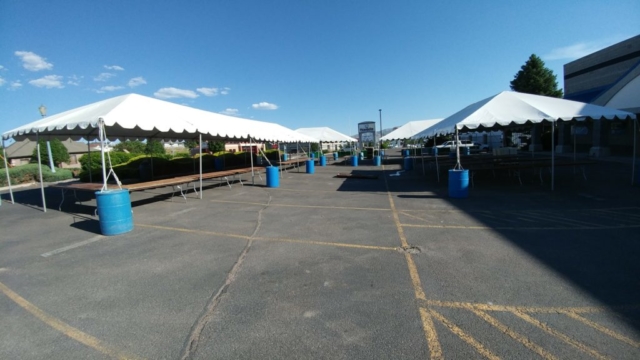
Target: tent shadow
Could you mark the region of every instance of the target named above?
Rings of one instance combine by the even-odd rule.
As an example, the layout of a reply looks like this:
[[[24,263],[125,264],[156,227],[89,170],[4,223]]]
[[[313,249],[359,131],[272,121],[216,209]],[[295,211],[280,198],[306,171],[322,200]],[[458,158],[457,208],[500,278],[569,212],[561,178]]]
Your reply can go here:
[[[88,218],[83,216],[73,216],[73,222],[70,226],[77,229],[87,232],[95,234],[100,235],[102,234],[99,221],[100,220]]]

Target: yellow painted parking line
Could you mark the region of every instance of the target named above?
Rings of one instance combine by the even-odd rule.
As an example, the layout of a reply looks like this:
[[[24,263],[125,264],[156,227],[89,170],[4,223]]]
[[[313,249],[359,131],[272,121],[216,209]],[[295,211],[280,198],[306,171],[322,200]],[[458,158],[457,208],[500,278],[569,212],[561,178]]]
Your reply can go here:
[[[432,309],[428,309],[431,315],[438,320],[453,333],[468,344],[472,346],[476,351],[488,359],[497,360],[501,358],[494,354],[471,336],[463,331],[463,330],[434,310]]]
[[[612,330],[605,327],[597,323],[583,317],[577,314],[575,311],[561,311],[561,313],[571,318],[581,322],[595,329],[616,339],[626,343],[636,348],[640,347],[640,343],[629,338]]]
[[[584,313],[597,313],[609,311],[640,310],[640,304],[633,304],[618,306],[612,306],[608,307],[604,306],[574,307],[546,307],[524,306],[497,305],[493,304],[478,303],[447,301],[429,299],[424,302],[425,306],[431,306],[451,308],[456,308],[472,310],[477,309],[477,310],[488,311],[511,312],[518,311],[530,313],[560,313],[570,311],[577,314]]]
[[[402,227],[424,228],[427,229],[431,228],[436,229],[460,229],[483,230],[606,230],[629,229],[640,228],[640,224],[626,225],[596,226],[553,227],[541,226],[537,227],[513,226],[506,227],[500,226],[476,226],[454,225],[432,225],[410,224],[401,224]]]
[[[566,343],[571,345],[583,352],[590,355],[594,358],[604,360],[609,358],[601,354],[594,349],[578,341],[573,339],[566,335],[552,328],[548,325],[532,317],[524,312],[520,311],[513,311],[512,313],[523,320],[533,325],[546,332],[554,337],[563,341]]]
[[[543,358],[549,360],[555,360],[558,358],[553,355],[541,347],[530,340],[526,337],[512,330],[508,327],[497,320],[485,312],[475,309],[470,310],[484,320],[499,330],[513,339],[517,341],[526,347],[539,355]]]
[[[351,207],[327,206],[305,205],[279,204],[269,203],[271,204],[252,202],[231,201],[221,200],[210,200],[210,202],[223,203],[237,204],[252,205],[260,206],[279,207],[305,208],[325,209],[342,210],[354,210],[377,211],[389,211],[389,208],[373,208]]]
[[[438,339],[437,333],[431,316],[429,312],[426,308],[420,307],[419,309],[426,338],[430,354],[430,358],[433,360],[437,360],[444,359],[440,343]]]
[[[112,358],[119,359],[139,359],[138,357],[123,353],[117,350],[94,337],[79,330],[46,313],[10,289],[5,285],[0,282],[0,291],[6,296],[19,306],[30,313],[41,321],[70,338],[79,342],[95,350]]]
[[[171,227],[157,225],[143,224],[135,223],[136,226],[155,229],[188,233],[234,238],[246,240],[262,241],[281,242],[293,243],[307,245],[313,245],[335,247],[340,247],[360,249],[390,251],[398,251],[398,247],[390,247],[370,245],[366,245],[343,243],[306,240],[283,238],[276,238],[254,237],[242,235],[223,233],[201,230]]]

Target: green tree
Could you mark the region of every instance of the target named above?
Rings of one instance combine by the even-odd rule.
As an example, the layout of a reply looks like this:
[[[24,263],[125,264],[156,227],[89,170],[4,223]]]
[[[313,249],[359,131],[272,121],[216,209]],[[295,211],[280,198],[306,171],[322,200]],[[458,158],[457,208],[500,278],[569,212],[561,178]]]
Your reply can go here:
[[[70,162],[70,157],[67,149],[62,142],[58,139],[49,140],[54,165],[60,166],[61,162]],[[49,165],[49,157],[48,152],[47,145],[45,140],[39,140],[40,147],[40,151],[41,163],[44,165]],[[38,158],[37,145],[33,151],[31,159],[31,163],[37,163]]]
[[[225,144],[224,142],[216,141],[208,141],[208,147],[211,152],[215,153],[226,150],[225,149]]]
[[[132,140],[134,141],[126,140],[128,141],[121,142],[114,146],[114,150],[122,152],[128,152],[132,154],[145,154],[146,145],[142,142],[138,140]]]
[[[545,63],[539,57],[534,54],[532,54],[527,61],[521,68],[510,83],[511,89],[518,92],[561,98],[563,95],[563,91],[559,89],[556,77],[552,70],[545,67]]]
[[[194,140],[186,140],[184,143],[185,148],[189,149],[190,150],[195,149],[197,146],[198,148],[198,142]]]
[[[164,146],[162,142],[158,140],[148,140],[145,149],[144,153],[150,155],[156,155],[165,154],[165,151]]]

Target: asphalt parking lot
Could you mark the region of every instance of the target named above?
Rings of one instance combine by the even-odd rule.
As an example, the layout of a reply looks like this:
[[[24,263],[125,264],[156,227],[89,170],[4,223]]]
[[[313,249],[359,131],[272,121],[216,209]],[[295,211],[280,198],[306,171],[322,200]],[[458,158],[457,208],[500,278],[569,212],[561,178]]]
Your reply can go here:
[[[258,176],[254,187],[245,175],[245,185],[207,187],[201,200],[191,191],[185,199],[167,196],[169,188],[132,193],[134,231],[113,237],[101,236],[92,194],[79,194],[80,204],[67,197],[59,212],[60,192],[47,188],[48,212],[40,211],[40,188],[26,188],[15,191],[15,205],[4,190],[0,210],[0,353],[1,359],[355,359],[538,359],[639,359],[640,351],[640,187],[630,187],[631,170],[628,164],[604,162],[589,167],[587,181],[568,168],[557,171],[554,192],[534,175],[523,177],[523,186],[511,177],[478,177],[466,200],[448,198],[446,180],[438,182],[431,168],[402,172],[399,162],[387,161],[381,166],[316,165],[314,174],[305,174],[305,168],[283,172],[279,188],[267,188]],[[338,174],[373,175],[375,179],[334,177]]]

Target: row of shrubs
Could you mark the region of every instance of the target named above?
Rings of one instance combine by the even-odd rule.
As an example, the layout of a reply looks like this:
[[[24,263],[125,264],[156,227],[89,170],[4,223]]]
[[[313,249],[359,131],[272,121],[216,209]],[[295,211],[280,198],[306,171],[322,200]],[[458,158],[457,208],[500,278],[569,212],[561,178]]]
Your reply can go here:
[[[127,181],[150,180],[152,170],[154,178],[199,173],[199,155],[191,157],[187,154],[169,155],[155,155],[151,157],[144,155],[134,155],[122,152],[111,152],[110,155],[112,168],[120,180]],[[238,152],[232,153],[220,152],[213,154],[203,154],[202,159],[203,172],[216,171],[216,159],[223,168],[230,168],[251,165],[251,152]],[[89,156],[83,156],[80,160],[82,170],[79,175],[80,181],[102,181],[101,153],[93,153]],[[268,150],[264,153],[270,161],[276,161],[278,157],[278,150]],[[261,165],[262,159],[254,154],[254,164]],[[106,165],[108,169],[108,161],[105,157]]]
[[[12,185],[35,182],[40,182],[38,164],[27,164],[9,169],[9,175]],[[52,172],[49,166],[43,165],[42,164],[43,182],[54,182],[71,179],[73,178],[73,170],[57,168],[55,173]],[[8,186],[7,177],[6,175],[7,169],[0,169],[0,187]]]

